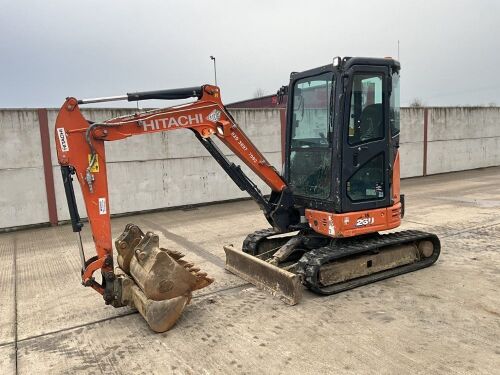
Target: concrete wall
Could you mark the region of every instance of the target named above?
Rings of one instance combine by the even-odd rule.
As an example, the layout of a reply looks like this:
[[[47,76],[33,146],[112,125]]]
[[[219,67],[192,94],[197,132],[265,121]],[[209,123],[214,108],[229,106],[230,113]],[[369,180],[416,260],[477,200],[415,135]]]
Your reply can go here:
[[[403,108],[401,112],[400,154],[401,166],[401,178],[419,176],[423,175],[424,125],[423,127],[425,111],[423,108]]]
[[[44,222],[48,222],[48,209],[45,189],[41,142],[38,121],[37,110],[18,109],[14,110],[0,110],[0,228]]]
[[[156,134],[149,134],[107,144],[107,154],[111,212],[120,213],[217,201],[245,197],[246,193],[240,191],[188,130]],[[420,176],[424,174],[424,140],[427,133],[427,154],[426,173],[430,174],[500,165],[500,108],[441,108],[417,109],[405,108],[401,114],[401,143],[402,177]],[[0,228],[49,222],[38,113],[36,109],[5,109],[0,111]],[[231,109],[232,114],[243,129],[271,163],[281,170],[281,138],[280,111],[276,109]],[[57,110],[48,110],[48,117],[53,175],[58,220],[69,219],[53,138],[54,126]],[[130,113],[130,109],[87,109],[82,112],[90,120],[102,120]],[[86,216],[78,184],[75,189],[81,210],[80,215]],[[266,194],[269,190],[259,179],[243,167]],[[219,144],[232,161],[240,162],[223,145]],[[427,115],[427,131],[424,125]]]
[[[466,108],[433,108],[429,110],[430,115],[428,137],[428,173],[432,174],[500,165],[500,108],[464,107]]]
[[[246,197],[246,193],[238,189],[188,129],[165,133],[144,135],[106,144],[111,213],[115,214],[160,208],[211,202]],[[13,227],[48,222],[48,210],[43,167],[39,120],[36,109],[0,109],[0,223],[0,228]],[[280,169],[281,162],[279,110],[232,111],[236,120],[271,164]],[[48,114],[52,167],[58,220],[69,220],[69,215],[55,148],[54,127],[58,110],[49,109]],[[89,120],[98,121],[124,115],[134,111],[126,109],[83,109],[83,114]],[[242,165],[243,170],[253,179],[264,193],[269,193],[269,188],[256,177],[246,166]],[[81,216],[86,216],[80,189],[75,179],[75,192]],[[231,161],[242,163],[221,143],[216,141]]]

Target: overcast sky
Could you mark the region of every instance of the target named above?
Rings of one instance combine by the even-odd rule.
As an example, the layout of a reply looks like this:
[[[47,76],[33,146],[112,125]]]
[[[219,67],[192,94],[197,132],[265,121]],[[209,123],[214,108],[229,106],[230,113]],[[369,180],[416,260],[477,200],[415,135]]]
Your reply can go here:
[[[213,83],[213,66],[209,56],[216,55],[218,82],[225,103],[251,98],[259,87],[269,95],[288,82],[290,71],[300,71],[330,63],[334,56],[397,56],[397,41],[400,40],[400,59],[402,66],[402,103],[406,104],[418,97],[427,105],[467,105],[495,103],[500,106],[500,1],[487,0],[465,1],[355,1],[270,1],[204,1],[128,0],[44,1],[0,0],[0,107],[59,107],[67,96],[84,97],[118,95],[134,91],[182,87]]]

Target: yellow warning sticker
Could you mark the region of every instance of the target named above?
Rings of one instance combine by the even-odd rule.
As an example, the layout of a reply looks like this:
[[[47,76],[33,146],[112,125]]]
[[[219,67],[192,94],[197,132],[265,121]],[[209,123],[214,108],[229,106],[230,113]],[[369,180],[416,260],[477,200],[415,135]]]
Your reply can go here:
[[[93,163],[90,169],[90,172],[95,173],[95,172],[99,172],[99,167],[98,156],[99,155],[95,154],[95,158]],[[90,164],[92,156],[91,154],[88,154],[88,158],[89,164]]]

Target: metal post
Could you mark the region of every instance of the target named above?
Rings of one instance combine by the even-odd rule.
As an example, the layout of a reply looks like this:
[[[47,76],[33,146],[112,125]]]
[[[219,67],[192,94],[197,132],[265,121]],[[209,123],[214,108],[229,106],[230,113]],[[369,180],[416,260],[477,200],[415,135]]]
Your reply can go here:
[[[56,203],[55,190],[52,165],[51,154],[50,137],[49,130],[47,109],[43,108],[37,110],[38,117],[41,141],[42,155],[44,174],[48,211],[48,216],[50,224],[54,226],[58,224],[58,219]]]
[[[216,58],[214,56],[210,56],[210,59],[213,60],[214,68],[215,84],[216,87],[217,85],[217,80],[216,65]]]

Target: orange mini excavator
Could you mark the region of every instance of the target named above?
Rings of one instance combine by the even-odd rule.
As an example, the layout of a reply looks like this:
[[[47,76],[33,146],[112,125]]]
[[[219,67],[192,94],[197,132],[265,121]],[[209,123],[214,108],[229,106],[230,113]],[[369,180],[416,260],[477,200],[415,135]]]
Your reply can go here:
[[[289,85],[281,88],[277,97],[287,99],[285,163],[283,173],[278,173],[246,136],[223,105],[218,87],[209,85],[178,89],[134,93],[123,96],[82,100],[67,98],[57,117],[55,133],[58,158],[61,168],[73,229],[77,233],[82,261],[82,282],[102,294],[106,303],[116,307],[129,305],[138,309],[153,330],[161,333],[173,325],[191,299],[192,291],[209,285],[213,280],[183,258],[183,254],[159,247],[158,236],[150,232],[145,234],[135,225],[129,224],[115,242],[118,267],[114,268],[104,142],[142,134],[189,128],[241,190],[245,190],[259,205],[272,228],[260,230],[248,235],[241,250],[226,245],[226,269],[292,304],[299,302],[303,285],[318,294],[331,294],[429,266],[438,259],[441,244],[436,235],[417,231],[408,231],[378,234],[399,226],[404,213],[404,196],[400,194],[399,137],[400,130],[399,81],[400,63],[390,58],[335,58],[332,64],[291,75]],[[90,122],[83,117],[78,105],[118,100],[135,101],[153,99],[173,100],[196,98],[192,103],[134,114],[101,122]],[[82,228],[72,184],[72,175],[78,177],[96,248],[96,256],[86,259],[79,234]],[[271,188],[271,195],[264,195],[239,167],[228,160],[212,140],[219,139]],[[93,275],[99,269],[102,275],[100,283]]]

